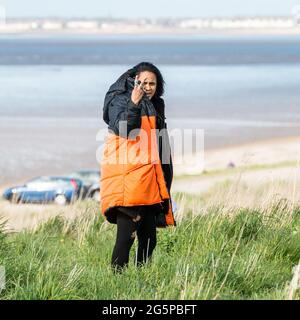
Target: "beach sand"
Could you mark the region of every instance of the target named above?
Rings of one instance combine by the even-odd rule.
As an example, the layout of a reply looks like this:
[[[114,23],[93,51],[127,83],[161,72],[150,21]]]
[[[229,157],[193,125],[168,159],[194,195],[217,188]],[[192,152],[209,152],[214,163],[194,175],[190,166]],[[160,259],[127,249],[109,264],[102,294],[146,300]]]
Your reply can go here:
[[[209,205],[226,202],[227,206],[253,207],[267,205],[275,199],[282,197],[296,203],[300,202],[300,192],[296,192],[300,189],[300,137],[285,138],[269,140],[239,145],[213,150],[209,150],[204,153],[205,165],[191,166],[174,166],[175,177],[172,188],[172,194],[179,192],[203,196],[209,199]],[[54,205],[18,205],[10,204],[6,201],[0,200],[0,216],[8,221],[9,229],[18,231],[24,228],[33,228],[40,223],[58,214],[64,216],[69,219],[81,214],[79,209],[74,210],[69,207],[62,207]],[[229,161],[235,164],[234,168],[228,168]],[[0,190],[2,193],[5,186],[1,186]]]
[[[280,165],[283,167],[288,166],[300,160],[300,137],[297,136],[290,137],[262,140],[254,142],[229,146],[221,148],[205,150],[201,153],[192,156],[188,156],[184,159],[187,160],[182,164],[175,165],[174,171],[176,176],[189,175],[198,175],[204,172],[212,172],[212,171],[228,169],[230,164],[238,168],[243,168],[257,166],[276,166]]]
[[[271,203],[284,199],[293,205],[300,204],[300,137],[290,137],[256,142],[207,151],[204,154],[204,164],[198,164],[198,166],[189,167],[179,166],[175,167],[175,172],[176,176],[172,187],[172,192],[186,193],[201,197],[202,201],[198,206],[204,206],[219,205],[230,208],[235,207],[259,208],[265,210],[269,208]],[[229,163],[234,164],[234,167],[229,165]]]

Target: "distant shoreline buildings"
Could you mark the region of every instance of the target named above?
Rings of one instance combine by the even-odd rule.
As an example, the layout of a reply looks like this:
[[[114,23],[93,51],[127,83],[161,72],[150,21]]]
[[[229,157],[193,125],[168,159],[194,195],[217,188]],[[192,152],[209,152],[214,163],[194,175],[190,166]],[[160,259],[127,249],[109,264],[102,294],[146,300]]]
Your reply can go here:
[[[135,33],[152,32],[156,33],[171,32],[199,32],[225,30],[287,30],[300,30],[300,19],[298,13],[293,17],[245,17],[223,18],[204,18],[166,19],[116,19],[110,18],[88,19],[82,19],[78,18],[74,19],[50,18],[7,19],[0,22],[0,33],[26,33],[30,32],[63,33],[72,33],[76,32],[89,33]]]

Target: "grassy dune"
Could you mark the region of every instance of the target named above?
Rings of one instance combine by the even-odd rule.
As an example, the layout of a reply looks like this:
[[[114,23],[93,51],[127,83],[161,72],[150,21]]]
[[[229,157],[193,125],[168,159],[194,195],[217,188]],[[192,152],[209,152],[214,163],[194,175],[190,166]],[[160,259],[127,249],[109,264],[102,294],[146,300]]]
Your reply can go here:
[[[178,226],[174,228],[163,229],[158,231],[158,244],[151,262],[137,269],[134,265],[136,242],[131,253],[131,261],[129,267],[122,274],[114,275],[109,266],[115,235],[115,226],[106,223],[99,214],[97,205],[89,202],[81,203],[82,215],[69,219],[60,216],[54,217],[33,229],[15,233],[5,232],[5,224],[1,225],[0,240],[0,264],[6,268],[6,289],[0,293],[0,299],[300,299],[300,290],[296,290],[294,267],[299,264],[300,252],[300,207],[286,200],[274,201],[267,210],[250,208],[231,208],[220,204],[202,206],[194,205],[203,201],[200,197],[176,193],[175,197],[181,208],[177,214]]]

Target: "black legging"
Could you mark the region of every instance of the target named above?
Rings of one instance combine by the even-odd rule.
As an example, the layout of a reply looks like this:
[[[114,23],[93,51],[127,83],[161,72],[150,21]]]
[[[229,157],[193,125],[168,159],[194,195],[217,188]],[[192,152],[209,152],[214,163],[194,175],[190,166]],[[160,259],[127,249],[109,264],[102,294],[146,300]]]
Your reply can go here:
[[[136,262],[138,266],[146,262],[151,256],[154,249],[156,245],[156,223],[155,212],[146,207],[140,212],[140,221],[135,221],[127,215],[121,212],[117,212],[117,234],[116,241],[112,256],[112,265],[115,269],[120,270],[128,264],[129,258],[129,253],[134,241],[136,232],[138,239],[138,249],[137,253]]]

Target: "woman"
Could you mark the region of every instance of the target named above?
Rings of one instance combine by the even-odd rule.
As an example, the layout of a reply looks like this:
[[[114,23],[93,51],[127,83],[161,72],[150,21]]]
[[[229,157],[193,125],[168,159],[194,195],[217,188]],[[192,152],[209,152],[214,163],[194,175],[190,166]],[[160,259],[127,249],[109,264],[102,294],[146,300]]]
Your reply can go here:
[[[138,237],[138,249],[136,259],[137,266],[145,263],[151,256],[156,244],[156,227],[165,227],[169,225],[175,225],[170,198],[170,191],[173,175],[169,141],[166,128],[164,102],[161,97],[164,92],[164,80],[158,68],[149,62],[142,62],[126,72],[111,86],[105,97],[103,112],[103,119],[108,125],[109,133],[105,144],[101,167],[101,207],[102,213],[110,223],[117,224],[117,235],[111,262],[114,270],[120,270],[128,264],[130,250],[136,236]]]

